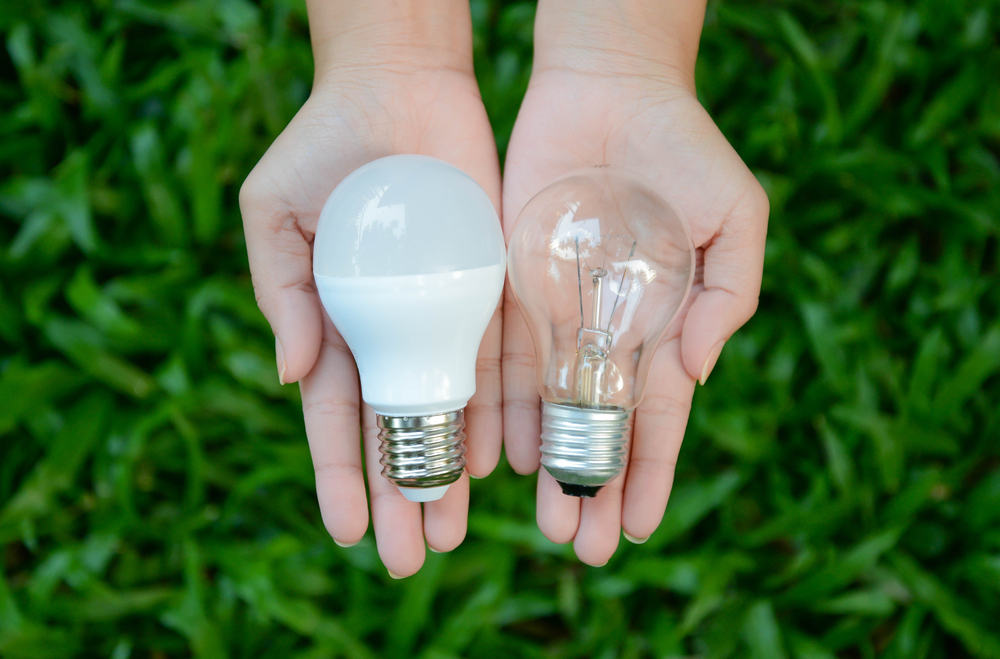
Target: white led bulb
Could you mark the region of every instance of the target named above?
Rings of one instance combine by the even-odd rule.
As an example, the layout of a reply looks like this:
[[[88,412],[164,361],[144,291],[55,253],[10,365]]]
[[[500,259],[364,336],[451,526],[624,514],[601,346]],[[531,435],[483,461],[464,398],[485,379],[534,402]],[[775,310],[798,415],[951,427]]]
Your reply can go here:
[[[411,501],[439,500],[464,469],[464,407],[475,392],[475,368],[479,345],[500,298],[504,280],[506,257],[503,235],[494,206],[485,191],[466,173],[440,160],[418,155],[395,155],[370,162],[343,179],[330,196],[321,212],[314,244],[313,272],[324,307],[356,358],[364,401],[379,415],[383,473]]]

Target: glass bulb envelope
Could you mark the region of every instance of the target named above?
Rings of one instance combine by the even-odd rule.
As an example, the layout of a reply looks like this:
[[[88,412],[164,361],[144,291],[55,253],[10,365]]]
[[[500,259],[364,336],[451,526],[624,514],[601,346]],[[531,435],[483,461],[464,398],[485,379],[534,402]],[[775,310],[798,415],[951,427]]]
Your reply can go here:
[[[508,276],[513,293],[528,324],[535,347],[538,386],[542,401],[542,464],[559,481],[567,494],[590,496],[624,469],[628,414],[641,402],[654,350],[685,301],[694,279],[695,252],[686,224],[670,204],[630,171],[608,165],[572,171],[547,186],[527,203],[517,219],[508,248]]]

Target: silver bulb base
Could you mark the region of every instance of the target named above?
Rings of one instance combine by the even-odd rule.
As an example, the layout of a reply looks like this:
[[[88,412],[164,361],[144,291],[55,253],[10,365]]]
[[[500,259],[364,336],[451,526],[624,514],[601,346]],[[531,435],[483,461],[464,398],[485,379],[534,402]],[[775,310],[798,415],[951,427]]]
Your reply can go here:
[[[464,409],[452,412],[425,416],[409,416],[401,417],[377,415],[377,424],[381,430],[379,434],[382,471],[382,476],[398,487],[407,499],[414,501],[430,501],[442,498],[449,485],[458,480],[466,464]]]
[[[619,409],[590,409],[567,405],[550,403],[542,401],[541,463],[558,482],[566,495],[582,497],[594,497],[602,487],[622,473],[624,469],[627,451],[629,412]]]

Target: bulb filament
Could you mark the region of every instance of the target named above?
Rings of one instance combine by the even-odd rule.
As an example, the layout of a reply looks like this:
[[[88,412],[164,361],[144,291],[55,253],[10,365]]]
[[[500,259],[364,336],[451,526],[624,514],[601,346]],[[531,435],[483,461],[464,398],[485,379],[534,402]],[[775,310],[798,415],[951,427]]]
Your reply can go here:
[[[578,273],[578,287],[580,302],[581,323],[578,332],[578,342],[573,403],[585,408],[596,408],[601,409],[609,407],[609,396],[621,389],[620,373],[609,357],[613,338],[611,327],[615,311],[622,295],[627,267],[623,271],[606,329],[601,329],[601,321],[605,283],[610,273],[603,267],[587,268],[592,284],[592,296],[591,317],[589,328],[585,322],[582,286],[583,271],[579,250],[579,238],[575,240]],[[631,261],[637,247],[634,239],[627,261]]]
[[[605,383],[607,379],[608,357],[611,346],[611,332],[601,329],[601,316],[604,282],[608,272],[602,267],[590,269],[589,274],[592,281],[592,297],[591,320],[589,328],[584,326],[582,283],[582,270],[579,266],[579,240],[576,244],[578,267],[578,285],[580,296],[581,318],[581,326],[578,331],[578,344],[574,393],[574,403],[586,408],[601,408],[604,404],[607,393]]]

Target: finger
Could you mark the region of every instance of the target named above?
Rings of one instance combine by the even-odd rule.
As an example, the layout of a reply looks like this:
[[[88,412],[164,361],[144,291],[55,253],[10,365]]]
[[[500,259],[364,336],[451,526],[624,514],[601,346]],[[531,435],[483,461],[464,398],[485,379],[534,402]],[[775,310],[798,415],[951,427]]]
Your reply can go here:
[[[324,338],[316,365],[300,383],[306,431],[315,472],[317,495],[324,525],[338,545],[348,546],[358,543],[368,527],[368,513],[361,459],[359,396],[358,376],[352,355],[331,322],[327,318],[324,323]]]
[[[550,541],[560,544],[570,542],[576,534],[580,518],[580,498],[564,495],[558,483],[545,469],[540,469],[538,475],[536,498],[537,500],[536,516],[538,527]]]
[[[518,474],[530,474],[538,469],[540,461],[540,432],[541,428],[540,399],[536,384],[535,359],[532,340],[527,325],[518,308],[508,285],[505,289],[502,366],[503,394],[503,431],[507,460]]]
[[[370,493],[371,513],[379,556],[392,577],[399,578],[410,576],[418,571],[423,564],[425,555],[422,518],[420,504],[406,500],[396,487],[381,475],[381,471],[377,421],[375,412],[367,405],[362,405],[362,415],[365,455]]]
[[[498,463],[502,445],[502,384],[501,380],[502,310],[499,304],[481,341],[476,364],[476,393],[468,403],[465,411],[467,455],[467,471],[473,477],[482,478],[490,474]],[[457,102],[468,104],[451,108],[469,118],[479,115],[483,119],[478,125],[486,132],[474,138],[455,142],[453,126],[446,124],[426,137],[424,153],[442,159],[465,172],[479,184],[490,198],[499,217],[501,206],[501,184],[499,164],[491,129],[474,83],[468,90],[470,95],[459,98]]]
[[[276,357],[279,379],[282,384],[297,382],[311,370],[318,356],[322,335],[322,312],[311,269],[311,235],[304,231],[295,216],[286,205],[273,198],[267,191],[258,166],[241,187],[239,199],[244,225],[251,275],[257,303],[269,323],[276,338]]]
[[[574,539],[574,550],[578,558],[583,562],[596,567],[604,566],[614,553],[619,543],[621,525],[623,488],[628,474],[624,472],[600,489],[595,497],[582,500],[579,526]]]
[[[476,370],[476,392],[466,407],[466,419],[467,471],[472,477],[483,478],[490,474],[498,463],[503,439],[503,429],[501,363],[502,335],[502,309],[499,305],[486,331],[479,349]]]
[[[686,370],[680,359],[680,337],[674,336],[658,347],[653,357],[644,398],[634,417],[634,431],[622,510],[622,528],[633,542],[644,542],[656,529],[662,519],[669,498],[676,464],[689,414],[695,384],[695,380]]]
[[[503,301],[504,318],[502,358],[504,447],[509,464],[519,474],[529,474],[538,470],[540,462],[540,437],[541,427],[540,398],[537,387],[534,346],[528,327],[507,281]],[[562,173],[558,164],[538,163],[530,160],[518,162],[517,157],[508,151],[506,175],[503,181],[503,226],[505,239],[509,242],[518,216],[528,200],[542,188],[551,177],[551,171],[545,171],[546,167]],[[523,131],[523,121],[515,125],[515,133]],[[540,478],[539,489],[547,481]]]
[[[465,539],[469,504],[469,479],[467,474],[463,473],[459,480],[452,484],[442,499],[423,504],[423,529],[427,544],[433,551],[440,552],[452,551]]]
[[[704,383],[716,363],[725,341],[754,314],[757,308],[761,283],[769,206],[766,194],[748,171],[746,188],[736,201],[732,212],[722,221],[720,230],[704,247],[704,290],[695,297],[685,320],[682,333],[682,347],[683,363],[690,376]]]

